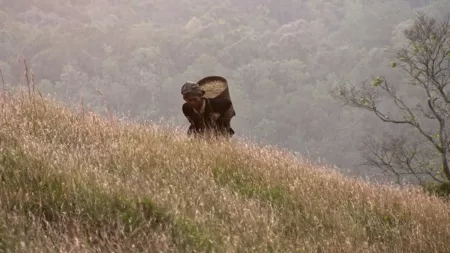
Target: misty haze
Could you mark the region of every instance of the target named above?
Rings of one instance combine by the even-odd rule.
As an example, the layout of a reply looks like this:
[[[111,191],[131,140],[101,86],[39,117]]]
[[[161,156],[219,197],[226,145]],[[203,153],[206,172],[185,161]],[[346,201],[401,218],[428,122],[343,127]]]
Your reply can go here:
[[[450,0],[225,0],[0,0],[0,200],[0,252],[393,252],[449,252],[450,140]],[[235,134],[229,142],[190,139],[187,134],[190,122],[184,112],[197,113],[196,107],[182,107],[188,100],[202,108],[200,93],[195,83],[208,76],[226,77],[235,115],[230,122]],[[230,101],[215,102],[218,109],[231,105]],[[372,182],[395,183],[393,187]]]
[[[379,75],[388,76],[391,82],[402,82],[401,72],[391,69],[394,52],[405,40],[403,31],[412,24],[419,10],[437,18],[444,17],[450,6],[448,0],[434,1],[421,0],[401,1],[286,1],[282,2],[238,1],[105,1],[5,1],[0,1],[1,42],[0,49],[0,66],[6,83],[12,86],[25,85],[21,56],[26,57],[39,90],[68,103],[79,103],[80,98],[93,109],[102,113],[106,99],[108,109],[136,120],[157,122],[187,128],[187,122],[181,111],[182,98],[179,89],[186,80],[196,81],[208,75],[219,75],[227,78],[233,103],[237,114],[231,123],[236,132],[235,138],[248,138],[292,150],[315,161],[338,166],[340,170],[352,175],[371,176],[381,171],[372,166],[362,166],[363,137],[371,136],[378,139],[383,133],[401,132],[403,128],[385,124],[368,112],[345,107],[330,95],[330,90],[340,84],[370,81]]]

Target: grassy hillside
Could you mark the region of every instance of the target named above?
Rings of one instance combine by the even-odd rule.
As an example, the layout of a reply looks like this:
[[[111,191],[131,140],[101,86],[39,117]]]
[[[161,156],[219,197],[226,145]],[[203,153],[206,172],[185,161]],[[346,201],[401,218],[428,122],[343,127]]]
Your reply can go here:
[[[361,181],[351,180],[273,149],[256,147],[245,143],[204,143],[188,140],[183,136],[157,127],[143,126],[135,123],[103,119],[84,110],[72,110],[46,99],[18,94],[2,98],[0,119],[0,203],[0,252],[258,252],[450,252],[450,218],[449,205],[438,199],[426,196],[418,191],[402,191],[389,188],[369,185]]]

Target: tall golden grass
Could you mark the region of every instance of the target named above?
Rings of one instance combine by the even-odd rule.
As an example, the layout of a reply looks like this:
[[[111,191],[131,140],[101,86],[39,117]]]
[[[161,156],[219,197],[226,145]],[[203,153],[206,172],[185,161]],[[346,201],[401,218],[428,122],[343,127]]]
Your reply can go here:
[[[387,186],[371,185],[362,181],[348,178],[273,148],[256,146],[246,142],[190,140],[182,133],[159,126],[149,126],[102,117],[82,109],[74,110],[49,99],[18,92],[2,98],[0,118],[0,252],[260,252],[450,252],[450,205],[435,197],[428,196],[417,189],[395,189]]]

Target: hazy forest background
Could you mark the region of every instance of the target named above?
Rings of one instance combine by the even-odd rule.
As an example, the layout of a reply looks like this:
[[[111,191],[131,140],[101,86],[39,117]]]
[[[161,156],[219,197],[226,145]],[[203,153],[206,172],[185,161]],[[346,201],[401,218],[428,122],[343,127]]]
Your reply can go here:
[[[182,100],[179,87],[187,80],[196,81],[208,75],[221,75],[228,79],[237,116],[231,121],[237,137],[246,137],[287,148],[337,166],[353,175],[373,175],[377,170],[361,166],[363,153],[362,142],[367,135],[377,138],[385,132],[404,131],[383,123],[373,115],[364,111],[347,108],[330,96],[330,89],[347,81],[356,84],[382,74],[393,82],[399,82],[404,78],[398,70],[392,68],[393,51],[404,44],[403,31],[411,25],[419,11],[439,19],[450,11],[450,0],[290,0],[280,1],[230,0],[226,1],[208,0],[102,0],[0,0],[0,66],[5,82],[13,87],[25,84],[22,56],[26,57],[30,68],[34,72],[35,83],[42,93],[49,93],[59,100],[69,103],[79,103],[80,98],[94,110],[103,112],[105,97],[109,108],[135,120],[149,120],[188,128],[181,111]],[[409,97],[410,102],[418,98]]]

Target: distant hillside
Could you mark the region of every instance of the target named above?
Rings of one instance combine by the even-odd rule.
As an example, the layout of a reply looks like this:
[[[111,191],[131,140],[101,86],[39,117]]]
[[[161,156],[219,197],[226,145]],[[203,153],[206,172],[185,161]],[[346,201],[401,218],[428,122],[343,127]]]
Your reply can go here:
[[[35,73],[35,82],[41,90],[66,103],[77,102],[80,96],[98,112],[103,109],[103,99],[107,100],[110,109],[128,114],[135,120],[150,119],[156,121],[161,119],[173,125],[180,125],[186,122],[180,110],[182,99],[178,96],[180,87],[186,80],[198,80],[208,75],[222,75],[228,79],[237,114],[232,123],[238,136],[249,137],[310,155],[314,159],[320,159],[344,169],[352,169],[352,174],[372,176],[379,168],[356,167],[362,163],[364,137],[370,135],[376,138],[385,132],[404,131],[387,126],[364,112],[349,110],[329,96],[332,86],[346,82],[358,83],[383,75],[393,82],[401,82],[402,78],[391,68],[393,50],[404,42],[403,30],[409,26],[419,10],[437,18],[447,14],[450,7],[450,0],[286,0],[282,1],[240,0],[42,0],[0,0],[0,66],[6,83],[19,86],[25,83],[22,63],[16,61],[22,56],[27,58],[29,66]],[[407,102],[415,103],[416,96],[410,95]],[[402,113],[392,110],[393,117]]]
[[[368,185],[361,181],[351,180],[304,161],[295,160],[291,155],[270,148],[258,147],[248,143],[199,142],[186,139],[184,135],[156,126],[145,126],[134,123],[101,118],[84,110],[70,110],[64,106],[36,96],[30,99],[25,93],[2,98],[0,119],[0,252],[259,252],[450,252],[450,221],[449,204],[415,191],[398,190]]]

